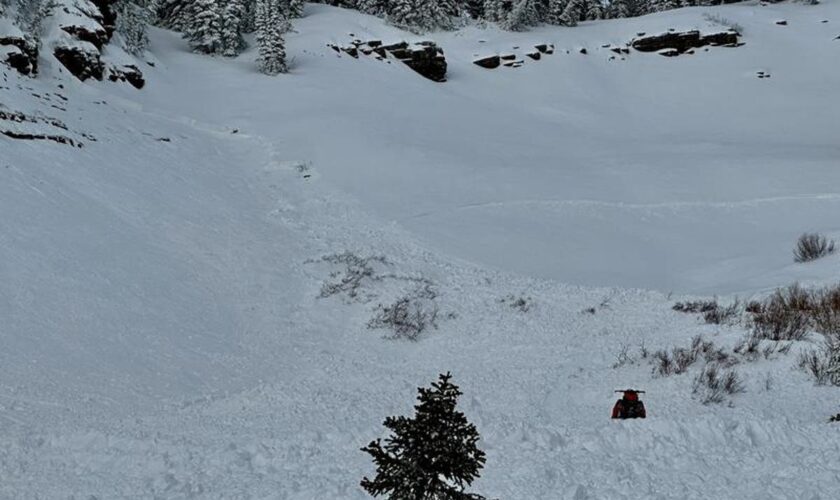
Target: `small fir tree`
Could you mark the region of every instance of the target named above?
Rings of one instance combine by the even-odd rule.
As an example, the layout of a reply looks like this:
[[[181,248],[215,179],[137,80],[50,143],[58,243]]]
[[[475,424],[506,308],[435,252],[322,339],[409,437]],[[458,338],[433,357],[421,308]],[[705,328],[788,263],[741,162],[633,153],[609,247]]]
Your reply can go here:
[[[222,14],[222,30],[221,34],[223,50],[224,55],[230,57],[237,56],[246,45],[242,36],[242,28],[245,23],[246,11],[245,2],[242,0],[225,0],[225,5]]]
[[[503,24],[503,28],[513,31],[524,31],[529,27],[538,24],[540,20],[535,0],[518,0],[514,5],[512,10]]]
[[[259,53],[257,60],[258,67],[261,72],[270,75],[274,75],[287,72],[284,33],[288,31],[287,8],[283,0],[257,0],[255,16],[256,37]]]
[[[565,10],[570,0],[549,0],[547,15],[546,20],[549,24],[557,25],[561,25],[565,24],[563,18]]]
[[[129,53],[136,56],[140,56],[145,52],[148,47],[149,41],[147,33],[147,26],[152,20],[152,11],[147,6],[128,0],[120,0],[115,6],[115,10],[117,15],[116,24],[116,30],[122,37],[124,49]]]
[[[189,42],[194,51],[212,54],[223,53],[224,43],[222,35],[223,29],[223,12],[218,0],[195,0],[191,7],[184,31],[184,36]]]
[[[414,418],[402,417],[388,417],[383,424],[392,432],[383,445],[381,440],[375,440],[362,450],[372,456],[378,471],[374,479],[363,478],[360,485],[373,496],[388,495],[390,499],[411,500],[470,499],[477,500],[485,498],[479,495],[465,493],[463,489],[476,479],[485,462],[485,453],[477,447],[479,435],[474,425],[468,422],[463,413],[456,410],[457,399],[462,394],[458,387],[451,382],[451,376],[448,372],[429,388],[420,388]]]

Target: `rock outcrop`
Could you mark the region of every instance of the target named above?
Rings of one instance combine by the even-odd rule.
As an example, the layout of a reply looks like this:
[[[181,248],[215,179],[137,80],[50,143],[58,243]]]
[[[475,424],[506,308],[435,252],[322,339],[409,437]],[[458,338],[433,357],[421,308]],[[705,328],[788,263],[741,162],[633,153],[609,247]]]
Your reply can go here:
[[[340,46],[333,44],[327,45],[339,54],[344,53],[354,58],[358,58],[360,54],[368,56],[372,55],[381,60],[391,57],[405,64],[419,74],[431,80],[438,82],[446,82],[447,64],[443,50],[431,41],[424,41],[410,44],[406,41],[385,45],[379,40],[364,42],[355,39],[350,46]]]
[[[61,44],[56,46],[53,53],[57,60],[72,74],[80,80],[84,81],[89,78],[93,78],[97,80],[102,80],[104,73],[104,65],[101,60],[99,51],[92,45],[86,42],[75,42],[77,43]]]
[[[36,44],[21,34],[12,34],[0,37],[0,61],[6,64],[16,70],[21,74],[34,76],[37,72],[38,68],[38,48]]]
[[[656,52],[660,53],[667,50],[667,55],[676,55],[684,53],[692,49],[703,47],[708,45],[719,46],[739,46],[739,33],[733,30],[712,33],[703,35],[697,30],[683,32],[671,32],[655,35],[644,36],[634,39],[629,43],[633,48],[642,52]]]
[[[108,79],[113,82],[127,82],[138,89],[142,89],[145,84],[145,80],[141,71],[134,65],[124,65],[120,66],[112,66],[108,68]]]

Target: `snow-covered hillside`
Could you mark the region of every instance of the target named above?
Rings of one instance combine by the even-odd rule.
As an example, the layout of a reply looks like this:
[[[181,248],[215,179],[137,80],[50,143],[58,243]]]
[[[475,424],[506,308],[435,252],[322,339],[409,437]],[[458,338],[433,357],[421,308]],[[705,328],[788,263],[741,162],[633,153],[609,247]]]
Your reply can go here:
[[[516,33],[474,27],[419,38],[352,11],[310,4],[288,38],[291,73],[273,78],[256,73],[253,49],[233,60],[192,54],[176,33],[154,29],[144,89],[104,82],[83,83],[47,67],[36,80],[0,68],[0,171],[0,498],[366,498],[358,480],[374,468],[359,448],[382,433],[382,418],[410,412],[416,388],[451,370],[463,391],[462,407],[481,432],[488,463],[474,489],[493,498],[834,498],[840,486],[837,428],[824,423],[840,402],[837,388],[818,387],[796,366],[796,354],[818,338],[735,366],[747,389],[724,405],[702,405],[691,392],[700,364],[682,374],[656,378],[640,351],[687,346],[697,334],[730,352],[746,332],[744,324],[712,325],[670,308],[686,294],[749,298],[795,281],[822,284],[838,280],[838,255],[807,264],[793,264],[791,251],[799,233],[812,230],[840,238],[840,98],[840,1],[820,5],[748,3]],[[346,45],[354,39],[391,41],[431,39],[444,49],[449,66],[446,83],[432,83],[398,62],[336,54],[328,44]],[[745,45],[667,57],[633,51],[622,58],[603,45],[622,46],[641,32],[693,29],[710,32],[739,24]],[[417,297],[438,319],[416,342],[384,339],[388,331],[368,327],[378,310],[406,296]],[[614,388],[646,388],[647,421],[609,421]],[[480,56],[510,52],[526,62],[522,67],[486,70],[471,63]],[[555,53],[533,62],[524,55],[540,42],[555,45]],[[614,368],[624,347],[630,357]]]

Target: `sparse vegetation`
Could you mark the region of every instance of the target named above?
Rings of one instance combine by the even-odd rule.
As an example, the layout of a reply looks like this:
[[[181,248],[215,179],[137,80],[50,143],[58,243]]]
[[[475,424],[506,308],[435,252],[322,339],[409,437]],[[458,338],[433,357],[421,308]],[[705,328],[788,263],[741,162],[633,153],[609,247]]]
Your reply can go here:
[[[826,238],[825,236],[817,233],[806,233],[801,235],[794,250],[794,258],[795,262],[802,263],[812,261],[834,253],[835,249],[835,242]]]
[[[525,313],[529,312],[533,306],[534,302],[532,297],[523,295],[518,296],[511,294],[499,300],[500,303],[505,304],[514,309],[520,312]]]
[[[840,339],[829,336],[820,348],[801,354],[799,361],[799,366],[813,376],[818,385],[829,385],[840,386]]]
[[[741,378],[735,370],[729,369],[722,369],[718,363],[711,363],[706,365],[701,373],[694,379],[693,386],[693,394],[704,404],[709,404],[713,403],[718,404],[724,402],[728,396],[745,392],[745,387]]]
[[[362,300],[361,293],[366,283],[381,281],[384,276],[376,268],[390,265],[384,256],[373,256],[361,257],[351,252],[347,251],[343,253],[324,256],[320,261],[339,266],[344,269],[330,273],[330,280],[323,283],[320,292],[320,297],[325,298],[340,294],[350,301]]]
[[[393,332],[392,338],[398,338],[416,341],[423,332],[430,328],[437,328],[437,321],[439,310],[436,303],[437,293],[430,284],[419,287],[409,294],[398,299],[390,305],[378,305],[373,318],[368,322],[368,327],[372,329],[387,329]]]
[[[727,28],[731,30],[735,31],[740,34],[744,33],[743,27],[739,24],[728,19],[724,17],[718,13],[704,13],[703,16],[704,19],[710,22]]]
[[[811,296],[809,292],[801,288],[797,283],[785,289],[779,289],[764,302],[752,316],[753,333],[758,339],[781,340],[802,340],[807,334],[811,323],[812,303]]]
[[[656,351],[653,355],[654,373],[659,376],[679,375],[686,372],[688,368],[701,359],[707,363],[715,363],[719,365],[728,367],[737,364],[738,360],[710,341],[705,340],[699,335],[693,338],[690,348],[675,347],[671,351],[663,350]]]
[[[741,303],[736,299],[730,306],[722,306],[715,300],[692,301],[684,302],[678,302],[671,308],[675,311],[685,313],[702,314],[704,321],[708,324],[728,324],[732,323],[738,318],[741,307]]]

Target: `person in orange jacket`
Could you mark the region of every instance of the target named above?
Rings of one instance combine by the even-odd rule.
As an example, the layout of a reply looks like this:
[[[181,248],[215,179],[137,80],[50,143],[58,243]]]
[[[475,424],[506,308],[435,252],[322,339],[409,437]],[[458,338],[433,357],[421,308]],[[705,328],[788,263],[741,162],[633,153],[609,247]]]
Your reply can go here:
[[[629,389],[615,392],[623,392],[623,397],[616,402],[612,411],[612,418],[615,419],[642,418],[646,418],[646,412],[644,404],[638,397],[638,394],[645,392]]]

